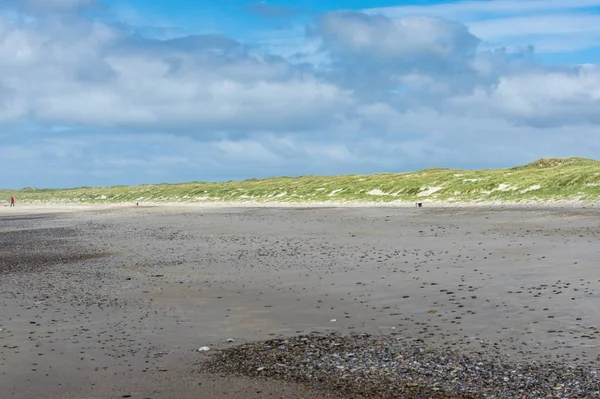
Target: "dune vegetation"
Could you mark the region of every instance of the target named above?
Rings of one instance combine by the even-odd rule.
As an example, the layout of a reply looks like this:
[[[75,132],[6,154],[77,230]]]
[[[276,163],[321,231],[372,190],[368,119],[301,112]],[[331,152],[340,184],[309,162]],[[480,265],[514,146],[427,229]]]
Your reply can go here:
[[[170,203],[176,202],[201,203],[227,202],[236,203],[298,203],[321,202],[346,203],[374,202],[389,203],[395,202],[454,203],[525,203],[563,201],[573,201],[587,203],[600,202],[600,161],[583,158],[544,158],[529,164],[506,169],[464,170],[433,168],[412,172],[362,175],[279,177],[227,182],[197,182],[132,186],[96,187],[84,187],[68,189],[55,189],[25,188],[21,190],[0,190],[0,198],[14,195],[20,203],[40,204],[45,203]]]

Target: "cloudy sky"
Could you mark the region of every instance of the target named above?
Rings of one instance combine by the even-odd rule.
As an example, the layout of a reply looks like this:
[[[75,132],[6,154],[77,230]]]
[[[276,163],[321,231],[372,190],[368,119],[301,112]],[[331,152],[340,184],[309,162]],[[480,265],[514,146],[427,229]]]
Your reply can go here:
[[[0,0],[0,187],[63,187],[236,179],[285,175],[393,172],[431,167],[486,168],[513,166],[544,157],[581,156],[600,159],[600,0],[479,0],[461,1],[407,0],[322,0],[252,2],[237,0]]]

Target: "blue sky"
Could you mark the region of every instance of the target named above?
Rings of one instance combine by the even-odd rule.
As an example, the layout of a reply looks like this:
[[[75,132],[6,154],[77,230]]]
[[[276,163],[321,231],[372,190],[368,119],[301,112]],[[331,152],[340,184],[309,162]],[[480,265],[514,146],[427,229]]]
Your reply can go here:
[[[63,187],[236,179],[284,175],[394,172],[431,167],[482,168],[512,166],[544,157],[583,156],[596,158],[600,150],[600,0],[512,0],[420,1],[360,0],[320,2],[315,0],[251,2],[237,0],[201,1],[155,0],[0,0],[0,158],[5,166],[0,187]]]

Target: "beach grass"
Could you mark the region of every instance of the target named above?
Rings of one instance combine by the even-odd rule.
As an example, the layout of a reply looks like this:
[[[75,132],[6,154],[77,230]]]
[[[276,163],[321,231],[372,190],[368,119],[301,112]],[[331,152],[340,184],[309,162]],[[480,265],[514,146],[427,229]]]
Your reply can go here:
[[[132,186],[94,187],[84,187],[65,189],[43,189],[30,187],[19,190],[0,190],[0,197],[16,196],[19,203],[40,204],[49,203],[131,203],[135,202],[170,203],[211,203],[216,202],[259,203],[368,202],[392,203],[397,202],[492,203],[516,203],[561,201],[598,202],[600,198],[600,161],[584,158],[545,158],[526,165],[503,169],[467,170],[431,168],[413,172],[360,175],[279,177],[225,182],[197,182]]]

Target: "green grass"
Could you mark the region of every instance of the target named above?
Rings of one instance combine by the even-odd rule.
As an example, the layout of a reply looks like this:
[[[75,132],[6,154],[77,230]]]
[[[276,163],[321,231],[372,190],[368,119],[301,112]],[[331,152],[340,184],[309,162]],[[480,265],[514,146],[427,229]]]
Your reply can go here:
[[[522,202],[543,202],[565,200],[578,200],[584,202],[595,202],[600,200],[600,162],[585,158],[539,159],[531,164],[507,169],[474,170],[459,170],[432,168],[408,173],[392,174],[325,176],[281,177],[221,183],[194,182],[190,183],[103,187],[85,187],[70,189],[46,189],[26,188],[22,190],[0,190],[0,198],[14,195],[19,203],[71,203],[196,202],[256,202],[260,203],[279,202],[297,203],[310,202],[432,202],[438,201],[464,203],[493,202],[517,203]]]

